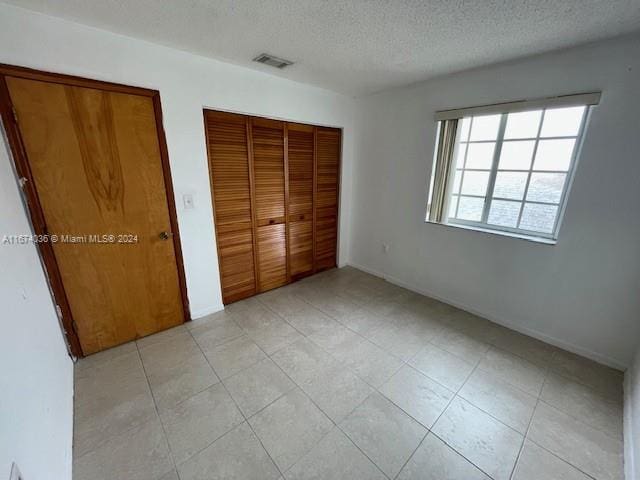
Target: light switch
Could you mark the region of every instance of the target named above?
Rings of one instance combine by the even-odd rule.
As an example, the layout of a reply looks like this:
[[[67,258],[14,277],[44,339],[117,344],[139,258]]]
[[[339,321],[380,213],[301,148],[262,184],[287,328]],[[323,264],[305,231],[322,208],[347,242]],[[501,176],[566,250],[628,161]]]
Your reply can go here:
[[[194,207],[194,202],[193,195],[191,194],[185,194],[184,193],[183,198],[184,209],[193,209]]]

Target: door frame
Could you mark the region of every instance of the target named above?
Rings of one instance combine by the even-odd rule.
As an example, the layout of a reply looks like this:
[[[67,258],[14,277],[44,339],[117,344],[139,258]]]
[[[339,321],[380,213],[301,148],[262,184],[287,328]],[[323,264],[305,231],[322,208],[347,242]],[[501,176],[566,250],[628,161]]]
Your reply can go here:
[[[274,121],[283,123],[284,162],[285,184],[285,228],[287,232],[286,237],[286,257],[287,285],[307,277],[338,266],[339,262],[341,227],[340,229],[341,208],[342,204],[341,199],[344,127],[336,127],[307,123],[279,118],[228,110],[204,106],[203,111],[203,123],[211,197],[219,270],[221,296],[224,297],[223,292],[223,282],[221,264],[221,255],[218,234],[218,224],[216,216],[215,195],[213,184],[212,157],[209,140],[207,116],[208,112],[244,117],[246,127],[247,149],[247,158],[249,173],[251,219],[254,266],[255,293],[246,298],[263,293],[260,288],[259,256],[257,242],[257,228],[258,224],[255,214],[255,183],[253,163],[252,127],[254,119]],[[312,191],[312,253],[313,259],[312,270],[294,278],[290,276],[289,216],[288,212],[289,204],[288,139],[289,125],[304,125],[313,129],[313,168]],[[316,210],[317,188],[317,143],[318,131],[323,129],[340,131],[339,152],[336,191],[336,226],[335,265],[328,267],[318,268],[316,264]],[[240,300],[225,302],[223,298],[223,304],[227,305]]]
[[[42,207],[35,186],[28,159],[6,81],[6,76],[108,91],[142,96],[151,98],[153,105],[170,222],[180,290],[185,322],[191,320],[187,292],[186,281],[169,159],[163,123],[161,102],[159,91],[155,90],[90,79],[69,75],[47,72],[23,67],[0,64],[0,117],[3,123],[11,152],[20,189],[26,201],[34,233],[40,237],[47,234]],[[71,354],[76,357],[84,356],[52,244],[48,242],[37,242],[37,247],[42,259],[67,342]]]

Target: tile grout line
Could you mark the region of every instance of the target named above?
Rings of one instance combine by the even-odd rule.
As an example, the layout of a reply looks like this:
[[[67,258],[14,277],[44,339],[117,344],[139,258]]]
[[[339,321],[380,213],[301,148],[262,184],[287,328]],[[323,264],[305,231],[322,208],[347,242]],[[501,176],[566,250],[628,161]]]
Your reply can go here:
[[[561,457],[556,454],[547,448],[532,440],[528,438],[524,439],[527,440],[565,464],[568,465],[574,469],[590,479],[595,480],[599,480],[594,477],[572,463]]]
[[[418,450],[419,448],[430,433],[435,436],[464,459],[480,471],[490,478],[493,478],[474,463],[450,445],[443,439],[438,436],[433,430],[438,422],[449,408],[453,402],[458,396],[458,394],[479,366],[480,362],[479,360],[472,370],[467,376],[465,380],[461,385],[454,393],[446,406],[435,420],[425,436],[407,460],[402,467],[394,479],[395,480]]]
[[[274,310],[268,305],[263,302],[260,298],[256,298],[257,303],[275,315],[301,335],[301,338],[291,342],[279,348],[270,355],[266,353],[262,347],[255,342],[245,329],[240,326],[236,320],[238,313],[229,313],[231,319],[234,323],[243,333],[235,337],[226,340],[215,347],[224,345],[245,336],[255,344],[278,368],[292,383],[295,387],[280,395],[274,400],[250,416],[245,415],[227,388],[225,381],[253,367],[264,359],[262,359],[224,379],[218,376],[215,370],[191,330],[187,326],[185,329],[196,344],[200,352],[205,358],[209,366],[217,377],[222,386],[244,419],[243,423],[247,423],[253,434],[258,440],[272,462],[275,466],[277,471],[282,475],[287,472],[309,454],[331,431],[325,435],[292,465],[283,472],[278,466],[264,446],[261,440],[255,432],[248,420],[253,417],[280,399],[295,388],[299,388],[308,400],[326,416],[331,422],[337,428],[347,437],[352,444],[381,471],[377,465],[362,451],[340,427],[340,425],[335,422],[314,402],[301,385],[296,382],[273,360],[272,355],[293,344],[303,338],[307,339],[323,351],[341,363],[343,363],[332,353],[310,338],[313,335],[318,332],[307,335],[291,324],[285,317]],[[545,374],[541,388],[536,397],[536,403],[528,423],[527,428],[525,433],[509,478],[514,476],[524,450],[524,446],[527,441],[530,441],[550,454],[588,476],[590,478],[594,478],[571,463],[560,457],[543,446],[539,445],[528,437],[529,435],[535,414],[543,403],[544,404],[568,416],[574,420],[595,430],[605,435],[610,438],[619,442],[619,439],[613,437],[606,432],[579,419],[561,409],[550,404],[542,398],[542,392],[551,374],[554,374],[582,386],[601,397],[605,400],[614,402],[614,400],[601,390],[585,383],[559,371],[551,364],[544,365]],[[384,347],[374,342],[360,333],[354,330],[340,320],[305,298],[300,296],[299,292],[293,291],[292,294],[302,302],[310,306],[333,320],[346,329],[358,336],[362,341],[366,341],[375,346],[388,355],[401,361],[401,366],[379,387],[373,386],[354,372],[354,374],[373,389],[369,395],[344,417],[346,418],[376,392],[388,400],[416,422],[420,423],[408,413],[385,396],[380,392],[380,388],[390,381],[405,365],[421,374],[450,391],[448,388],[417,369],[409,363],[424,349],[428,343],[466,362],[466,359],[433,342],[437,335],[427,340],[423,346],[413,355],[406,361],[389,351]],[[432,427],[437,423],[457,397],[467,402],[459,393],[469,380],[487,354],[492,348],[504,352],[539,368],[541,365],[520,354],[504,349],[497,343],[495,337],[485,343],[483,340],[477,340],[491,346],[476,364],[463,383],[457,390],[435,421],[433,422]],[[160,422],[163,432],[164,439],[169,447],[168,450],[176,475],[179,475],[172,450],[168,443],[168,439],[157,402],[143,361],[141,357],[141,347],[135,341],[135,350],[142,367],[146,382],[154,404],[156,415]],[[399,475],[423,443],[429,434],[431,433],[459,455],[477,468],[475,464],[462,455],[444,441],[429,428],[426,428],[427,432],[394,478]],[[363,309],[372,315],[380,316],[370,310],[364,305],[354,300],[350,297],[331,291],[331,294],[336,296],[358,307],[358,309]],[[152,421],[153,417],[151,419],[129,428],[125,431],[116,435],[113,435],[99,444],[98,446],[87,452],[79,458],[95,450],[112,438],[125,434]],[[238,427],[240,423],[229,430],[202,449],[190,456],[182,464],[210,446],[218,440]],[[408,308],[404,301],[393,301],[389,300],[389,302],[396,304],[401,310],[408,311],[412,313],[421,314]],[[452,324],[451,328],[458,332],[475,340],[474,336],[466,331],[456,324]],[[384,291],[364,285],[365,288],[369,289],[382,301],[385,295]],[[172,408],[207,390],[215,385],[215,383],[186,398],[171,407]],[[514,429],[481,408],[475,406],[472,402],[468,402],[498,422],[513,430]],[[526,392],[519,387],[499,378],[512,387],[531,396],[530,392]],[[384,319],[386,324],[391,324],[387,318],[379,317]],[[87,367],[90,370],[99,366],[95,365]],[[559,353],[554,351],[552,354],[552,359]],[[443,320],[435,320],[442,324]],[[423,295],[419,297],[430,298]],[[326,286],[322,283],[319,287]],[[387,478],[389,477],[382,472]]]
[[[401,361],[403,365],[402,365],[382,384],[384,385],[400,371],[405,364],[419,373],[434,381],[445,388],[453,393],[451,398],[447,405],[442,411],[441,413],[434,422],[432,426],[434,426],[440,418],[449,407],[453,401],[458,395],[459,392],[467,382],[476,370],[482,360],[486,355],[490,349],[492,345],[488,343],[487,344],[489,347],[480,359],[476,362],[474,367],[460,387],[454,392],[443,385],[427,376],[408,363],[408,362],[403,360],[388,352],[387,350],[371,341],[369,339],[350,329],[328,313],[324,311],[320,308],[303,298],[300,299],[312,307],[327,315],[331,318],[356,334],[360,335],[364,340],[379,348],[386,353]],[[374,392],[373,392],[347,415],[348,416],[374,393],[378,393],[388,400],[397,407],[404,413],[419,424],[422,425],[420,422],[400,407],[396,405],[393,401],[389,399],[383,394],[379,391],[379,387],[370,384],[363,379],[360,379],[366,382],[370,387],[374,389]],[[432,431],[428,427],[425,435],[403,465],[398,473],[394,478],[396,478],[400,474],[402,470],[410,460],[428,435]],[[385,477],[389,478],[377,465],[368,455],[360,449],[342,429],[339,425],[335,424],[359,450],[385,475]],[[450,446],[448,447],[452,448],[457,453],[480,471],[486,474],[485,472],[472,462],[454,449]],[[332,354],[323,347],[310,340],[310,341],[316,345],[328,354],[335,358]],[[414,358],[423,350],[427,343],[432,343],[429,339],[425,344],[410,360]],[[443,350],[459,358],[461,358],[456,355],[446,350]],[[471,365],[472,364],[465,359],[460,359],[462,360]],[[265,307],[272,311],[274,311],[270,308],[266,304]],[[507,427],[513,430],[510,426],[504,425]],[[401,304],[400,309],[404,308]],[[309,337],[305,335],[305,339]],[[372,312],[369,312],[375,315],[377,315]],[[498,422],[500,420],[494,419]],[[272,312],[276,314],[278,312]],[[445,443],[444,440],[440,439]],[[441,347],[436,347],[441,349]],[[296,297],[298,296],[294,294]],[[261,303],[260,299],[258,299]],[[437,437],[437,435],[433,434]]]
[[[298,383],[286,373],[278,363],[269,356],[269,357],[273,362],[300,390],[313,404],[317,408],[333,423],[333,427],[337,428],[386,478],[389,478],[371,458],[343,431],[339,424],[334,421],[331,417],[324,412]],[[331,433],[332,428],[316,442],[314,444],[309,450],[284,472],[285,473],[295,466],[301,460],[305,457],[326,437]],[[346,415],[344,416],[343,420],[350,415],[370,397],[373,393],[377,392],[377,389],[366,382],[364,382],[374,390],[368,395]],[[329,352],[311,340],[305,335],[300,332],[306,340],[307,339],[334,359],[342,363]],[[274,354],[292,344],[297,342],[292,342],[272,354]],[[265,305],[265,307],[277,315],[280,315],[276,312],[274,312],[271,308]],[[302,299],[306,303],[315,308],[314,306]],[[365,381],[362,379],[356,375],[360,380]]]
[[[294,292],[294,296],[295,296],[312,307],[318,310],[333,319],[345,328],[360,336],[363,340],[373,344],[382,349],[386,353],[393,356],[394,358],[398,358],[402,363],[407,365],[411,368],[417,371],[421,374],[441,385],[446,388],[446,387],[430,377],[421,372],[411,365],[409,362],[417,356],[424,348],[424,346],[415,354],[407,361],[402,360],[386,350],[385,348],[373,342],[366,337],[355,331],[351,329],[346,325],[341,322],[341,321],[325,311],[320,307],[314,304],[303,298],[301,298],[296,294]],[[540,368],[540,365],[531,361],[531,360],[508,350],[506,350],[495,344],[495,340],[487,342],[483,342],[489,347],[484,354],[476,364],[474,368],[467,378],[463,384],[453,396],[452,399],[442,413],[447,409],[455,397],[458,397],[466,401],[468,401],[459,395],[460,391],[467,382],[469,378],[478,368],[483,359],[485,358],[489,351],[493,348],[499,351],[501,351],[509,355],[512,355],[520,360],[525,362],[535,367]],[[451,352],[439,345],[433,342],[433,337],[427,341],[425,345],[429,344],[450,354],[468,363],[469,363],[467,359],[461,357],[455,353]],[[481,408],[474,405],[473,402],[470,402],[472,405],[495,420],[496,421],[519,434],[522,435],[522,433],[514,429],[500,420],[498,419],[488,412],[485,411]],[[471,338],[475,340],[475,338],[471,335],[462,329],[457,328],[452,325],[451,328],[458,332]],[[514,471],[524,445],[524,441],[526,440],[526,435],[524,435],[522,444],[520,448],[518,456],[514,464],[514,468],[512,472]],[[535,410],[540,400],[540,398],[542,386],[536,398],[536,407],[534,407],[534,411],[531,416],[529,423],[532,421]],[[505,383],[514,388],[529,395],[531,395],[530,393],[511,383],[505,381]],[[545,376],[543,382],[543,386],[550,371],[552,371],[551,367],[548,365],[544,367],[545,369]],[[333,356],[333,354],[320,345],[316,344],[312,339],[311,341],[327,353]],[[481,471],[482,471],[479,467],[471,462],[465,457],[462,455],[460,455],[472,464]],[[380,393],[378,387],[368,384],[376,391]],[[583,385],[597,393],[599,392],[588,385]],[[417,422],[417,420],[398,406],[402,411],[408,415],[413,419]],[[400,308],[403,309],[408,310],[405,306],[401,305],[400,304]],[[344,297],[340,297],[348,301],[350,301],[350,299]],[[426,435],[425,436],[418,446],[419,447],[423,442]],[[435,320],[442,324],[444,322],[441,320]],[[391,377],[391,378],[397,374],[397,370]],[[435,424],[442,414],[441,414],[433,425]],[[378,315],[374,313],[370,312],[372,315]],[[310,336],[302,334],[307,338]],[[265,306],[271,310],[266,304]],[[461,454],[457,450],[456,453]],[[392,403],[394,402],[390,400]],[[438,436],[434,434],[436,437]],[[447,443],[443,441],[445,444]],[[353,302],[355,304],[357,303]]]
[[[402,362],[402,364],[389,378],[393,377],[407,362],[388,351],[379,345],[373,342],[368,338],[346,325],[340,320],[334,317],[329,313],[303,298],[299,298],[304,302],[313,308],[328,316],[330,318],[348,330],[362,339],[361,342],[367,342],[382,350],[385,353]],[[351,371],[361,380],[375,390],[378,388],[370,383],[356,372],[345,362],[338,358],[323,346],[315,342],[310,336],[319,332],[315,332],[312,334],[305,337],[315,345],[331,356]],[[379,315],[370,312],[374,317]],[[351,301],[351,300],[340,297],[346,300]],[[389,380],[388,378],[384,383]]]
[[[298,293],[294,292],[292,294],[297,298],[331,318],[340,324],[340,325],[349,330],[363,339],[383,350],[386,353],[393,356],[395,358],[399,358],[394,355],[386,350],[385,348],[378,345],[373,342],[366,337],[365,337],[361,334],[360,333],[353,330],[347,325],[343,324],[340,320],[336,318],[332,315],[328,313],[321,308],[302,297],[298,294]],[[474,373],[482,359],[491,349],[491,347],[492,347],[500,351],[502,351],[508,354],[513,355],[519,359],[520,359],[539,368],[541,366],[524,357],[508,350],[504,350],[499,346],[495,344],[495,340],[494,340],[487,342],[483,342],[486,343],[490,347],[485,354],[478,362],[472,371],[469,375],[470,376]],[[287,323],[289,323],[288,321],[277,312],[273,311],[270,307],[258,299],[261,304],[269,310],[280,317],[281,318]],[[357,305],[361,308],[364,308],[356,302],[355,302],[350,298],[339,295],[337,295],[341,298],[347,301],[349,301],[355,305]],[[465,331],[452,325],[452,328],[457,331],[472,338],[474,338],[475,337],[471,336]],[[513,430],[513,428],[505,424],[487,412],[485,412],[480,408],[478,409],[482,411],[493,418],[500,423]],[[313,344],[318,346],[319,347],[334,358],[332,353],[328,351],[323,347],[312,340],[310,339],[313,343]],[[467,378],[460,389],[456,392],[452,398],[452,401],[456,396],[460,398],[463,398],[458,395],[458,393],[467,382],[469,377],[467,377]],[[409,364],[410,358],[409,361],[405,361],[401,359],[399,359],[402,363],[407,365],[411,368],[415,370],[417,370],[413,366]],[[433,339],[430,339],[430,340],[425,343],[431,344],[435,346],[440,349],[443,347],[432,342]],[[551,369],[548,365],[545,368],[545,379],[546,381],[546,377]],[[519,390],[524,392],[521,388],[511,384],[510,382],[505,382],[509,385]],[[312,335],[306,335],[291,325],[292,327],[293,328],[300,332],[305,338],[308,338]],[[540,392],[536,397],[536,407],[537,409],[537,405],[540,400]],[[449,352],[449,351],[445,349],[443,350],[459,358],[461,358],[453,352]],[[424,347],[424,345],[416,354],[412,356],[412,359],[416,357]],[[369,384],[375,391],[379,392],[379,388]],[[402,305],[400,305],[401,309],[407,310],[411,311],[412,310],[406,308],[406,306]],[[587,385],[583,385],[598,393],[600,393],[595,389]],[[395,376],[398,372],[396,370],[391,377]],[[374,312],[371,312],[368,310],[371,314],[376,315],[378,315]],[[445,409],[449,406],[451,402],[450,401],[448,405]],[[530,423],[532,418],[533,418],[533,413],[532,416],[529,423]],[[461,360],[467,361],[466,359],[462,358],[463,359]],[[431,380],[434,380],[427,376],[429,375],[426,376]],[[520,434],[522,433],[515,431],[521,435],[523,434]],[[467,457],[461,456],[467,460],[469,460],[465,458]],[[421,372],[418,372],[423,375],[425,375]],[[531,395],[530,393],[526,392],[525,393]],[[520,450],[521,451],[522,449],[522,445]],[[406,415],[408,415],[412,418],[409,414]],[[367,382],[365,381],[365,383],[369,383]],[[436,381],[436,383],[440,383],[438,382]],[[579,383],[581,382],[577,382],[575,383]],[[535,413],[535,409],[534,407],[534,411]],[[439,322],[441,322],[440,319]],[[294,343],[296,342],[291,342]],[[439,416],[438,419],[440,418]],[[435,426],[435,421],[434,424]],[[524,444],[524,439],[523,442]]]
[[[512,479],[523,452],[526,441],[530,441],[564,463],[572,467],[590,478],[596,478],[585,472],[580,468],[569,461],[529,438],[530,431],[533,421],[536,412],[541,403],[544,404],[557,411],[568,416],[574,420],[612,438],[604,432],[587,424],[556,407],[546,402],[542,397],[542,393],[548,379],[549,374],[555,373],[549,368],[548,368],[542,385],[532,414],[520,449],[510,477],[508,478]]]
[[[515,473],[523,451],[524,450],[524,446],[528,438],[532,423],[539,405],[541,396],[549,374],[549,368],[547,368],[545,372],[545,376],[536,399],[536,404],[530,419],[528,423],[527,428],[524,435],[523,440],[517,455],[516,460],[512,469],[509,479],[512,479]]]
[[[309,396],[304,390],[302,386],[291,377],[289,375],[272,357],[272,356],[291,345],[292,345],[303,339],[307,339],[307,336],[303,334],[296,329],[303,337],[287,344],[275,351],[270,355],[259,345],[254,341],[256,345],[278,368],[285,375],[313,404],[317,408],[335,425],[335,423]],[[287,323],[288,323],[284,318],[277,313],[272,310],[267,306],[263,305],[266,308]],[[258,300],[262,305],[262,303],[258,298]],[[292,326],[294,329],[296,328]]]
[[[263,450],[267,455],[281,477],[283,477],[283,473],[268,451],[259,437],[254,430],[248,419],[228,390],[222,378],[218,374],[199,344],[191,332],[189,331],[191,337],[198,347],[216,376],[220,379],[220,383],[229,397],[232,401],[237,409],[244,419],[244,421],[260,444]],[[210,447],[214,443],[228,433],[232,431],[240,425],[240,424],[235,426],[223,435],[207,445],[207,446],[190,456],[189,458],[193,458],[197,454]],[[184,464],[188,459],[181,463]],[[242,327],[238,326],[243,330]]]
[[[170,457],[173,468],[178,476],[178,480],[180,479],[174,455],[172,449],[168,440],[168,436],[163,422],[161,417],[155,396],[151,387],[150,381],[143,361],[137,341],[135,341],[136,351],[142,367],[150,394],[152,398],[158,421],[162,429],[164,439],[166,443],[168,452]]]
[[[440,302],[450,307],[487,321],[493,325],[507,329],[508,331],[517,333],[527,338],[530,338],[546,345],[554,346],[547,343],[516,331],[507,327],[502,326],[480,316],[446,303]],[[489,341],[480,340],[489,345],[509,354],[513,355],[538,367],[542,366],[519,354],[508,350],[507,350],[496,344],[497,339],[494,338]],[[598,390],[598,389],[554,370],[552,365],[549,364],[542,367],[546,369],[549,368],[557,374],[591,389],[592,390],[604,396],[608,396]],[[335,292],[333,294],[358,306],[377,316],[378,314],[369,310],[367,305],[347,296],[340,292]],[[420,297],[435,300],[427,296],[404,288],[387,281],[386,279],[374,275],[366,274],[380,280],[383,282],[411,292]],[[456,323],[450,324],[451,328],[466,335],[472,336]],[[299,294],[294,292],[293,294],[301,299],[301,300],[315,308],[322,311],[323,310],[299,295]],[[417,313],[397,301],[392,301],[395,303],[403,310],[407,310],[413,313]],[[560,352],[554,351],[552,355],[553,359]],[[383,294],[370,287],[366,287],[373,290],[378,295]],[[340,320],[331,317],[340,323]],[[553,347],[556,349],[563,350],[558,347]],[[442,349],[442,347],[436,344],[435,345]],[[439,318],[435,320],[442,322]],[[323,311],[327,315],[331,316],[331,315]],[[449,352],[450,353],[457,356],[455,353]],[[446,313],[440,314],[446,316]],[[343,324],[347,329],[349,327]]]
[[[411,453],[407,459],[403,464],[396,475],[392,479],[395,480],[398,478],[409,462],[411,460],[422,445],[427,437],[432,433],[430,428],[428,428],[425,434],[420,441],[416,447]]]
[[[363,451],[339,425],[335,425],[340,431],[358,451],[360,451],[362,455],[368,459],[382,474],[386,478],[391,480],[389,476],[381,469],[373,459],[369,457],[366,452]],[[366,398],[368,399],[374,392],[373,392]]]
[[[72,460],[74,461],[78,460],[95,451],[106,444],[107,442],[116,437],[124,435],[132,431],[137,428],[139,428],[153,420],[153,417],[140,423],[128,427],[120,433],[114,434],[111,435],[97,443],[94,447],[79,456],[72,455]],[[73,436],[74,444],[72,444],[72,449],[75,449],[75,442],[76,434],[75,436],[76,418],[75,410],[76,404],[76,399],[75,388],[74,391],[74,413]],[[136,351],[132,351],[121,354],[107,361],[108,363],[121,356],[133,354]],[[92,366],[80,371],[85,372],[98,367]],[[143,368],[143,372],[146,382],[146,374]],[[155,402],[152,395],[152,400],[154,403],[154,410],[155,408]]]
[[[579,467],[568,460],[560,456],[552,451],[546,447],[531,439],[527,435],[526,439],[543,449],[558,459],[574,468],[590,478],[596,478],[584,471]],[[562,414],[569,415],[564,412],[556,407],[548,403],[541,398],[539,402],[536,406],[536,410],[540,403],[541,403],[553,409]],[[576,419],[572,417],[570,417],[574,420],[578,422],[591,428],[589,425]],[[601,433],[605,433],[598,430]],[[621,442],[618,440],[619,443],[623,443]],[[613,437],[609,437],[610,439]]]
[[[568,412],[540,397],[540,402],[553,409],[569,417],[574,421],[579,423],[609,438],[609,439],[618,443],[624,444],[624,440],[614,437],[614,436],[598,427],[596,427],[588,423],[581,419],[574,416]]]
[[[597,389],[589,385],[587,385],[574,379],[565,376],[558,372],[557,373],[549,363],[543,367],[545,372],[543,383],[536,397],[536,405],[529,421],[527,431],[523,437],[523,441],[519,450],[518,456],[515,463],[512,472],[512,476],[514,472],[524,446],[525,440],[526,442],[529,427],[533,419],[536,410],[540,401],[546,404],[542,399],[541,401],[542,390],[546,382],[549,373],[555,373],[561,376],[584,386],[597,394],[602,397],[609,398],[604,394]],[[454,395],[451,401],[456,397],[458,397],[466,401],[468,401],[459,395],[460,391],[468,381],[469,377],[478,369],[480,363],[486,356],[489,351],[493,348],[497,350],[516,357],[520,360],[525,362],[535,367],[539,368],[542,366],[519,354],[502,348],[500,345],[496,344],[496,339],[492,338],[490,341],[486,341],[478,340],[490,346],[478,362],[463,384]],[[306,303],[332,318],[344,327],[363,338],[365,340],[382,349],[386,353],[393,356],[394,358],[398,358],[393,354],[389,352],[383,347],[373,342],[363,335],[353,330],[339,320],[316,305],[310,302],[304,298],[300,298],[298,294],[294,293],[294,296],[301,299],[302,301]],[[480,408],[475,406],[471,401],[470,403],[475,407],[506,427],[512,430],[521,435],[522,433],[505,424],[500,420],[494,417],[494,416]],[[434,337],[429,340],[425,343],[430,344],[451,354],[464,361],[468,361],[466,359],[461,357],[454,353],[449,351],[441,346],[433,342]],[[451,328],[458,332],[471,338],[475,340],[475,338],[463,329],[452,323]],[[400,359],[403,363],[416,370],[409,362],[417,356],[424,348],[424,346],[417,352],[412,357],[412,358],[407,361]],[[529,395],[532,395],[530,393],[513,384],[510,382],[505,382],[510,386]],[[364,307],[351,299],[347,297],[337,294],[337,295],[343,299],[351,302],[354,304],[359,305],[362,309]],[[318,346],[327,353],[333,356],[333,354],[311,340],[314,344]],[[400,308],[411,311],[404,305],[400,304]],[[379,392],[378,387],[371,385],[370,386]],[[448,405],[442,413],[450,406],[450,401]],[[397,370],[391,377],[391,378],[397,374]],[[462,455],[460,455],[468,461],[470,461],[467,458]],[[557,353],[558,352],[554,352],[553,354],[554,358]],[[439,419],[442,414],[438,418],[434,424],[435,425]],[[378,315],[374,312],[371,312],[367,310],[374,315]],[[594,427],[590,427],[596,430],[601,431]],[[564,459],[560,459],[566,463],[568,463]],[[432,378],[427,375],[429,379],[433,380]],[[472,464],[477,467],[473,462],[469,462]],[[442,322],[442,320],[437,320],[438,322]],[[412,418],[407,412],[404,412]],[[420,371],[422,375],[426,375]],[[573,418],[578,421],[581,420]],[[606,432],[601,432],[604,433],[606,436]],[[563,410],[558,410],[561,412]],[[305,337],[309,337],[305,335]],[[525,335],[527,338],[529,337]],[[440,383],[436,381],[436,383]],[[585,425],[589,425],[585,423]],[[580,469],[577,470],[581,471]]]

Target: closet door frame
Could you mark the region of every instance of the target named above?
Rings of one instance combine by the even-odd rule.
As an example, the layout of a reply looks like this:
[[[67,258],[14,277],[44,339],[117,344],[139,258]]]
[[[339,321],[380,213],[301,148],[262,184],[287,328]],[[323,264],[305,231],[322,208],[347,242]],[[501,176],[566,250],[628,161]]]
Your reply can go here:
[[[32,80],[148,97],[152,99],[167,201],[180,290],[185,322],[191,320],[188,301],[186,282],[174,194],[165,135],[163,126],[160,93],[155,90],[90,79],[69,75],[47,72],[23,67],[0,64],[0,114],[11,152],[17,178],[29,214],[32,231],[35,235],[44,237],[47,233],[44,213],[38,196],[19,128],[6,81],[7,76]],[[84,356],[80,343],[60,272],[51,243],[47,242],[38,242],[36,246],[43,263],[57,312],[70,353],[74,356],[80,358]]]
[[[316,207],[317,201],[318,131],[323,128],[339,131],[340,140],[337,164],[336,199],[336,242],[335,246],[336,258],[335,267],[338,263],[339,241],[340,230],[339,226],[340,214],[340,188],[342,168],[342,129],[338,127],[326,127],[265,117],[244,113],[221,110],[213,108],[204,108],[203,113],[205,132],[205,140],[208,146],[207,130],[206,111],[233,114],[245,117],[246,126],[247,160],[249,175],[250,201],[254,266],[254,275],[256,286],[256,294],[264,292],[260,288],[260,254],[258,246],[258,232],[259,224],[256,205],[253,136],[253,120],[271,120],[283,123],[283,140],[284,198],[284,213],[286,257],[286,285],[303,278],[292,280],[290,256],[290,229],[289,206],[290,189],[289,182],[289,124],[297,124],[306,125],[313,128],[313,152],[312,205],[311,213],[312,225],[312,269],[307,276],[333,267],[318,268],[316,258],[316,228],[317,216]],[[215,232],[218,258],[220,264],[220,250],[218,245],[216,217],[210,154],[207,146],[207,153],[209,157],[208,167],[209,171]]]

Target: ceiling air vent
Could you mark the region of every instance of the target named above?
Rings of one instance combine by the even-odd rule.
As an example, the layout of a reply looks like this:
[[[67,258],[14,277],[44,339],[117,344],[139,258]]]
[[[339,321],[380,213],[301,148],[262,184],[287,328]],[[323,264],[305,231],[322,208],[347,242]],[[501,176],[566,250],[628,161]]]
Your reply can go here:
[[[294,62],[276,57],[270,54],[262,53],[253,59],[253,61],[271,66],[277,68],[282,69],[293,64]]]

